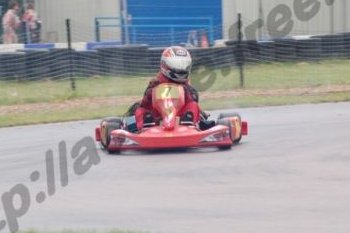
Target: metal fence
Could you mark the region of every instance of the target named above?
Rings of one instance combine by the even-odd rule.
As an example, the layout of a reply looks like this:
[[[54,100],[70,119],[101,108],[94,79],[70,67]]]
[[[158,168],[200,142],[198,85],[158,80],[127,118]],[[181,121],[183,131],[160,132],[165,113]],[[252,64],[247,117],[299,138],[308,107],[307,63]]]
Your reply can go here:
[[[101,36],[101,31],[105,28],[116,28],[123,32],[121,40],[122,38],[123,43],[142,44],[148,44],[154,46],[164,46],[183,42],[187,42],[191,32],[196,32],[195,36],[200,37],[197,34],[205,33],[208,38],[209,43],[213,43],[215,39],[219,39],[214,37],[215,29],[212,17],[135,17],[129,20],[131,22],[126,22],[122,17],[95,17],[95,37],[96,41],[102,41]]]
[[[118,46],[96,47],[91,46],[90,49],[83,50],[75,49],[71,51],[66,48],[41,48],[41,49],[30,47],[19,49],[12,52],[0,52],[0,80],[11,80],[16,79],[27,80],[50,79],[62,79],[70,77],[70,75],[82,77],[101,76],[123,76],[127,75],[148,76],[158,71],[162,47],[153,47],[146,45],[122,45]],[[322,59],[335,59],[333,58],[345,59],[350,58],[350,34],[347,33],[343,34],[315,36],[307,38],[301,38],[279,39],[267,41],[242,41],[241,45],[244,57],[243,57],[245,64],[255,64],[271,62],[318,61]],[[228,41],[228,47],[213,48],[189,48],[193,58],[195,69],[201,66],[209,67],[213,69],[225,67],[236,66],[238,57],[237,52],[237,41]]]

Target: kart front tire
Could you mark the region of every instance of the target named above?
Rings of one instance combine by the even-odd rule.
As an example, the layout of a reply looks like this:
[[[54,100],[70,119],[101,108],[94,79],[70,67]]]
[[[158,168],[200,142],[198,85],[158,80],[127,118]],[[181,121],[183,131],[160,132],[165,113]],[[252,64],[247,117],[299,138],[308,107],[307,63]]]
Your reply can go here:
[[[101,122],[101,123],[103,122],[116,123],[120,123],[121,125],[122,121],[122,118],[118,117],[105,117],[107,118],[103,118]]]
[[[121,129],[122,123],[121,119],[119,118],[106,118],[101,121],[100,129],[101,127],[101,143],[102,147],[110,153],[113,152],[108,150],[108,146],[111,140],[111,132],[117,129]]]
[[[107,145],[109,145],[111,140],[111,135],[112,131],[119,129],[121,129],[121,123],[113,122],[112,122],[108,124],[107,129],[107,133],[106,137],[107,141]],[[108,146],[106,146],[106,149],[109,154],[117,154],[121,151],[110,150],[109,151]]]

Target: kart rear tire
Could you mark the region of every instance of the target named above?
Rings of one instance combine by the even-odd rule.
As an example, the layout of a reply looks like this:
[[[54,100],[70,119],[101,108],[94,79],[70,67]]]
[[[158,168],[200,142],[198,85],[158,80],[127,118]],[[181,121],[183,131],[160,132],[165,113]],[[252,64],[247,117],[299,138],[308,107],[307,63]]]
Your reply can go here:
[[[234,117],[237,117],[238,118],[240,122],[242,122],[240,114],[236,113],[220,113],[218,117],[218,121],[222,119]],[[235,144],[239,144],[239,142],[240,142],[242,138],[242,133],[239,138],[236,139],[232,142]]]
[[[240,137],[232,142],[235,144],[239,144],[240,140],[241,142],[242,136],[241,134]]]
[[[225,119],[219,119],[216,124],[219,125],[227,126],[230,129],[232,127],[232,123],[229,120]],[[221,150],[230,150],[232,146],[232,144],[225,146],[220,146],[218,147],[220,151]],[[229,129],[229,135],[232,142],[232,140],[231,129],[230,131]]]
[[[220,113],[218,117],[218,120],[221,119],[233,117],[238,117],[240,120],[241,122],[241,117],[239,113]]]

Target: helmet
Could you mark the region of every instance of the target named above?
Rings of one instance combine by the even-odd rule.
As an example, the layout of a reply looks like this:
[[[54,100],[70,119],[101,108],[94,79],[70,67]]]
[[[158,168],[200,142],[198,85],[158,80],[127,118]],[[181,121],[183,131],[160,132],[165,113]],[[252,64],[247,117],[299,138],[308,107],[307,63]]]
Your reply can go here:
[[[182,83],[184,83],[188,81],[188,76],[189,76],[192,64],[192,59],[190,54],[187,49],[177,46],[172,46],[165,49],[162,54],[160,67],[161,69],[162,74],[166,76],[169,79],[175,82]]]

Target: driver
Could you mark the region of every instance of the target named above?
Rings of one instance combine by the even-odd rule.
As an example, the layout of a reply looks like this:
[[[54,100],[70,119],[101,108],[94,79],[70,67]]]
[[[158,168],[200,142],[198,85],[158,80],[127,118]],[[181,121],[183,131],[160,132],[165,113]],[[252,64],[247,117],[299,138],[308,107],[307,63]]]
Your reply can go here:
[[[145,125],[153,122],[160,118],[159,114],[152,107],[152,92],[153,88],[162,83],[174,83],[183,85],[185,92],[185,105],[179,112],[178,116],[180,117],[180,124],[194,125],[200,121],[200,109],[198,103],[198,93],[189,83],[189,76],[192,65],[192,59],[190,53],[185,48],[177,46],[171,46],[164,50],[161,57],[160,67],[160,71],[156,77],[149,83],[145,91],[144,96],[140,104],[136,110],[135,114],[138,130],[142,129]]]

